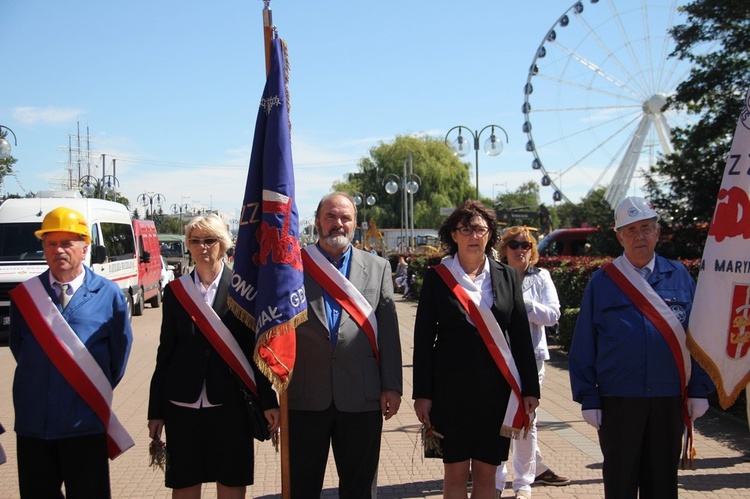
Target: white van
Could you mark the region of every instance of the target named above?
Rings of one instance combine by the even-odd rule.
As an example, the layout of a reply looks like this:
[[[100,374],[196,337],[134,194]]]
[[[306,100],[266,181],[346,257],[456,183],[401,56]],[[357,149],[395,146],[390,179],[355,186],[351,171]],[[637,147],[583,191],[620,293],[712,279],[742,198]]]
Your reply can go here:
[[[110,279],[119,285],[126,297],[131,315],[134,303],[139,303],[138,270],[135,243],[130,214],[127,207],[119,203],[99,199],[85,198],[75,191],[42,191],[35,198],[9,199],[0,204],[0,341],[7,341],[9,326],[9,292],[18,284],[44,272],[47,268],[40,242],[33,233],[40,228],[44,216],[54,208],[64,206],[80,212],[88,222],[91,236],[91,243],[85,263],[96,273]]]

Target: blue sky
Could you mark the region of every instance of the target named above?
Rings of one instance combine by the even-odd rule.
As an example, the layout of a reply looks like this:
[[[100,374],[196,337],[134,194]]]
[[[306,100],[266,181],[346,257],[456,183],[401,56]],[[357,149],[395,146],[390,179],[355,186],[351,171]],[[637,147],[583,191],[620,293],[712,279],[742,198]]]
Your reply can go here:
[[[260,0],[173,1],[0,0],[0,38],[6,70],[0,82],[0,123],[14,130],[19,142],[13,150],[18,178],[5,178],[5,193],[17,193],[57,188],[70,176],[68,142],[76,139],[78,122],[84,140],[88,126],[91,142],[93,175],[101,176],[102,152],[109,175],[115,162],[121,192],[135,205],[139,193],[162,194],[166,199],[163,209],[182,204],[218,209],[236,217],[242,200],[256,113],[265,78]],[[291,68],[292,136],[300,219],[310,217],[320,197],[376,145],[404,134],[427,134],[442,138],[452,126],[465,125],[477,130],[494,123],[506,129],[510,140],[499,157],[479,157],[480,192],[487,197],[542,177],[530,167],[534,157],[526,151],[527,135],[522,132],[524,89],[532,60],[547,32],[575,2],[556,0],[375,1],[333,0],[326,1],[272,0],[273,21],[289,46]],[[565,28],[568,51],[556,61],[579,67],[585,48],[611,36],[614,30],[603,23],[615,16],[605,0],[595,3],[584,0],[586,22],[592,26],[585,41],[574,41],[573,32],[586,33],[583,23]],[[556,181],[567,196],[577,202],[594,182],[589,174],[603,169],[591,156],[579,159],[574,156],[559,165]],[[595,97],[576,90],[589,83],[555,87],[553,74],[548,88],[540,79],[534,98],[556,100],[559,107],[596,106]],[[561,111],[534,114],[535,141],[545,147],[545,167],[558,157],[553,121],[568,127]],[[601,140],[579,133],[566,146],[576,150],[575,140]],[[542,190],[542,201],[552,204],[552,188]],[[615,58],[606,52],[598,57],[600,66]],[[626,45],[613,39],[612,54]],[[466,158],[474,181],[473,153]],[[73,178],[78,178],[78,162],[74,156]],[[585,171],[583,163],[592,161],[592,171]],[[585,82],[595,78],[589,68]]]

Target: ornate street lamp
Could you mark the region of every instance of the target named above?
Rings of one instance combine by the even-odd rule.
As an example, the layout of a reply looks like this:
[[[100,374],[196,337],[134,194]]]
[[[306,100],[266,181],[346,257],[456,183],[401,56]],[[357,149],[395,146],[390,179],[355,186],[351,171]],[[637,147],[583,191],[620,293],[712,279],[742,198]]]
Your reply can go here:
[[[142,206],[146,207],[150,207],[151,219],[154,220],[154,208],[153,206],[155,202],[158,208],[159,208],[166,202],[166,198],[161,194],[157,193],[155,194],[143,193],[138,196],[137,200]]]
[[[483,148],[485,152],[488,156],[497,156],[501,154],[504,146],[502,140],[495,133],[495,128],[501,129],[505,136],[505,142],[508,143],[508,136],[506,131],[498,125],[488,125],[478,131],[473,132],[470,128],[463,126],[456,126],[450,129],[447,133],[444,140],[446,144],[451,148],[456,156],[461,157],[468,155],[472,147],[467,138],[463,136],[463,128],[467,131],[473,140],[473,148],[475,152],[476,199],[479,200],[479,144],[482,133],[489,128],[491,131],[490,137],[485,141]],[[458,137],[453,141],[449,143],[448,137],[454,129],[458,129]]]
[[[391,195],[396,194],[401,187],[403,194],[403,199],[401,213],[401,224],[402,228],[401,237],[401,241],[405,240],[404,235],[408,236],[407,246],[413,246],[414,242],[414,225],[413,202],[413,195],[419,190],[422,179],[416,174],[412,173],[412,153],[409,158],[404,160],[404,168],[402,178],[395,174],[387,174],[383,181],[384,188],[387,193]],[[410,171],[407,175],[407,160],[409,163],[410,167]],[[411,206],[409,210],[409,200],[411,200]],[[409,228],[411,228],[411,232],[409,234]]]
[[[367,206],[368,207],[375,205],[377,201],[377,197],[375,193],[370,193],[366,196],[360,192],[353,193],[353,199],[355,204],[358,208],[361,204],[363,208],[363,221],[362,228],[366,230],[365,224],[369,223],[368,222],[366,215]]]
[[[119,180],[113,175],[105,175],[102,180],[102,194],[104,199],[107,199],[107,197],[111,196],[113,201],[117,201],[117,192],[119,185]]]
[[[0,137],[0,160],[9,158],[11,155],[11,146],[9,141],[4,137]],[[12,129],[3,125],[0,125],[0,133],[4,129],[11,133],[14,139],[14,145],[17,146],[17,139]],[[5,135],[7,136],[7,132]]]
[[[101,189],[101,184],[99,179],[90,175],[86,175],[79,179],[79,184],[80,190],[82,195],[87,198],[94,197],[100,193]]]
[[[183,213],[187,213],[190,212],[190,208],[188,204],[180,204],[182,205],[175,204],[171,204],[171,210],[172,214],[179,214],[180,226],[181,231],[183,228],[182,223],[183,217],[182,219]]]

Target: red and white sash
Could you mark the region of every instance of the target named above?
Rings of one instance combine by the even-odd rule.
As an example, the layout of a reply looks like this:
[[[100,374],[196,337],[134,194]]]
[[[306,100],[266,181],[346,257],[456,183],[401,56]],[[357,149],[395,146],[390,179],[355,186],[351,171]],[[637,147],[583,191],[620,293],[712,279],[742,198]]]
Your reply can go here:
[[[530,425],[529,415],[524,412],[522,400],[520,376],[504,333],[488,306],[480,301],[480,305],[476,304],[444,263],[441,263],[434,267],[438,274],[456,297],[477,328],[492,358],[505,379],[511,387],[511,391],[500,433],[504,436],[511,438],[518,438],[522,431],[527,432]]]
[[[205,301],[197,289],[193,280],[193,275],[185,274],[170,284],[176,298],[212,346],[229,366],[240,378],[243,382],[255,395],[259,396],[254,373],[247,358],[235,338],[213,309]],[[249,330],[247,334],[253,334]]]
[[[380,362],[378,343],[378,327],[375,312],[370,304],[361,293],[322,253],[316,245],[308,245],[301,250],[304,269],[324,290],[346,310],[367,336],[378,362]]]
[[[606,265],[604,269],[617,285],[631,300],[635,305],[656,327],[667,342],[673,355],[680,374],[683,390],[685,390],[689,381],[691,372],[691,364],[690,355],[686,346],[686,332],[675,314],[664,301],[645,280],[635,270],[633,266],[624,261],[624,257],[620,256],[613,261],[611,265]]]
[[[647,282],[638,274],[633,266],[625,261],[624,257],[620,256],[611,263],[603,267],[604,271],[611,277],[614,282],[657,329],[666,341],[674,358],[681,380],[681,395],[683,403],[683,420],[687,430],[685,442],[683,449],[683,467],[687,461],[692,464],[692,424],[687,408],[687,388],[691,374],[691,358],[686,345],[686,332],[675,314],[666,303]]]
[[[113,393],[112,385],[97,362],[66,321],[44,287],[40,278],[33,278],[18,286],[10,293],[15,303],[40,346],[61,374],[81,397],[91,408],[104,425],[107,437],[109,459],[114,459],[134,445],[134,441],[119,421],[111,408]]]

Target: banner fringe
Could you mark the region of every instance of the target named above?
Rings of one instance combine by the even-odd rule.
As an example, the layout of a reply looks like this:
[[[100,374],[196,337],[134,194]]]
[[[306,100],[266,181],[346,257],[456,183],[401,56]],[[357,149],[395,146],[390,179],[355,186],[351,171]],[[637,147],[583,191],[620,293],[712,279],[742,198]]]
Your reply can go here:
[[[284,39],[280,39],[282,49],[283,69],[285,93],[285,97],[287,105],[287,113],[290,142],[292,141],[292,132],[291,109],[291,100],[289,87],[290,71],[290,63],[289,61],[287,45]]]
[[[260,371],[269,379],[278,393],[282,393],[287,389],[292,378],[293,368],[290,369],[279,357],[274,350],[270,347],[270,343],[275,339],[285,335],[295,333],[295,328],[307,320],[307,310],[303,310],[298,314],[285,323],[277,325],[267,331],[259,338],[256,341],[253,358]],[[281,377],[271,367],[260,354],[260,347],[263,346],[272,356],[276,361],[278,366],[280,366],[287,372],[286,379],[282,381]]]
[[[230,309],[237,318],[254,332],[257,331],[255,327],[256,323],[255,318],[243,308],[230,296],[227,299],[227,303]]]
[[[720,405],[725,410],[733,405],[741,392],[745,389],[747,384],[750,383],[750,372],[748,372],[732,390],[729,394],[725,389],[720,369],[709,356],[694,339],[688,327],[687,336],[687,346],[693,357],[709,376],[716,387]]]
[[[503,425],[500,431],[500,435],[504,437],[517,440],[521,438],[522,430],[505,425]]]

